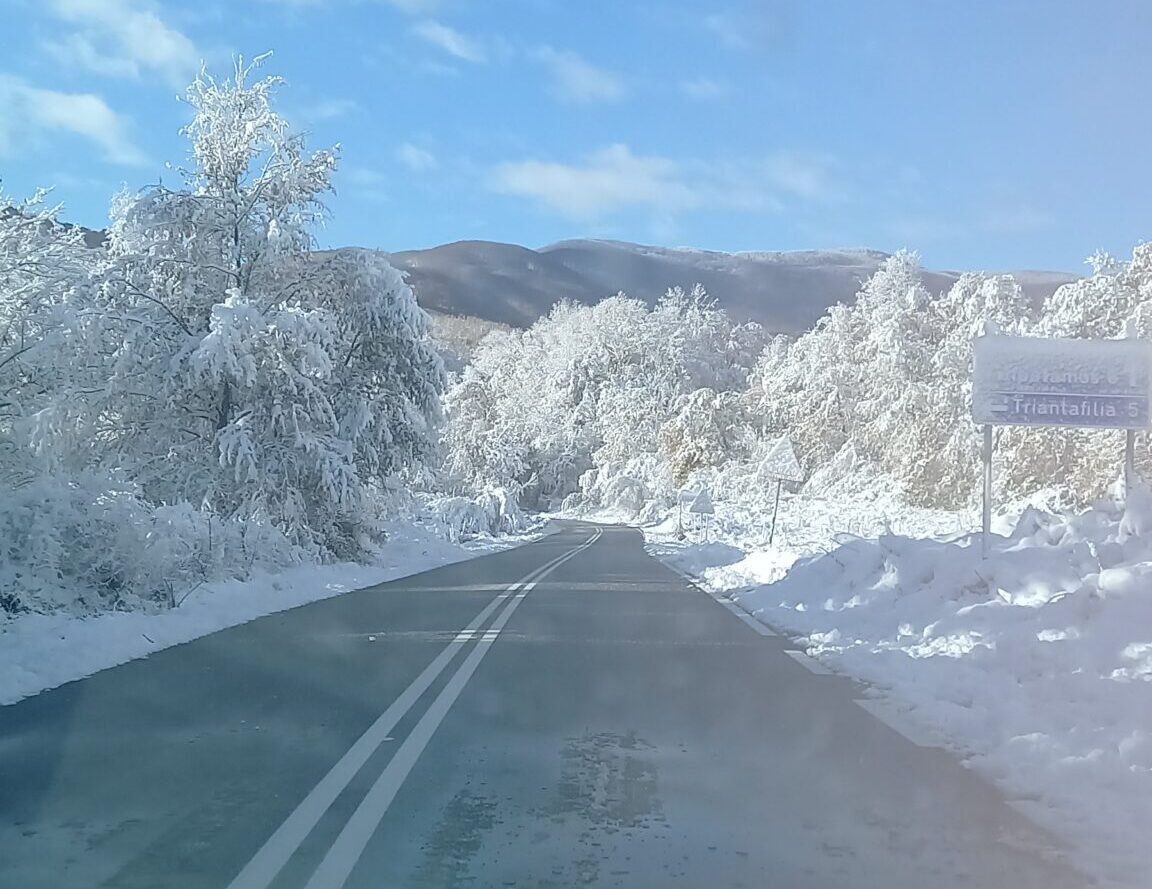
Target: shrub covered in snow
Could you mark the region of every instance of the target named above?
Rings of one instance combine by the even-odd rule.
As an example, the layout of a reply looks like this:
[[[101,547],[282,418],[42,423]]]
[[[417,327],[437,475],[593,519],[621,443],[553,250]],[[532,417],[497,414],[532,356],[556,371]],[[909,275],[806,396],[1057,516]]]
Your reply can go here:
[[[481,536],[494,536],[524,531],[528,526],[527,518],[521,509],[515,496],[505,488],[496,488],[485,491],[474,497],[455,496],[432,499],[428,504],[428,511],[434,523],[450,541],[459,542]]]

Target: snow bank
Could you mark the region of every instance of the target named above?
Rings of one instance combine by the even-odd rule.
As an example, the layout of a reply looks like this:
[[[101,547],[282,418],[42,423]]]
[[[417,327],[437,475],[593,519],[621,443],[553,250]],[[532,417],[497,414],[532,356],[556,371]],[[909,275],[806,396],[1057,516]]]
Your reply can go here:
[[[1076,516],[1025,509],[1009,536],[994,536],[989,558],[982,560],[978,535],[840,537],[830,553],[748,549],[721,544],[678,546],[656,531],[652,548],[715,591],[729,590],[741,606],[766,623],[799,636],[809,652],[835,670],[867,681],[923,733],[962,755],[969,765],[994,781],[1032,817],[1061,835],[1106,886],[1145,887],[1152,869],[1152,850],[1144,836],[1152,817],[1152,492],[1138,491],[1123,510],[1109,501]]]
[[[447,541],[430,530],[402,522],[389,526],[389,542],[380,549],[376,564],[366,565],[351,563],[300,566],[275,574],[258,574],[250,580],[209,583],[191,592],[181,606],[168,610],[110,612],[88,617],[63,614],[29,614],[0,620],[0,705],[9,704],[72,680],[265,615],[537,539],[541,532],[476,541],[463,546]]]

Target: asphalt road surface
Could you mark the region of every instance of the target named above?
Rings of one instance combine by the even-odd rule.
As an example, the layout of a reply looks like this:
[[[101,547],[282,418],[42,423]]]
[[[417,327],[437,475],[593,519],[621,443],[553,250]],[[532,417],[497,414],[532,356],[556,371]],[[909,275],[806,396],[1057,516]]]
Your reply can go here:
[[[788,653],[788,639],[761,633],[647,555],[635,530],[572,523],[537,543],[276,614],[78,681],[0,710],[0,885],[6,889],[200,889],[405,889],[419,887],[773,887],[779,889],[1059,888],[1088,885],[1065,863],[1051,839],[941,750],[917,746],[854,703],[861,690],[843,678],[813,673]]]

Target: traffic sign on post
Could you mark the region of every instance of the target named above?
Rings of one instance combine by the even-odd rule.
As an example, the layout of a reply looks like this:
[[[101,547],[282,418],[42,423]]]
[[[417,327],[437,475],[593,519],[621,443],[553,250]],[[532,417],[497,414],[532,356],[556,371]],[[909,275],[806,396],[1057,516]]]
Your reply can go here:
[[[783,434],[772,446],[758,467],[758,474],[765,479],[775,479],[776,489],[770,534],[768,542],[770,546],[774,539],[782,486],[782,481],[799,482],[804,481],[804,473],[797,459],[789,436]]]
[[[788,435],[783,435],[774,443],[758,467],[758,471],[762,478],[780,480],[792,482],[800,482],[804,480],[804,473],[796,457],[792,443]]]
[[[993,425],[1000,425],[1127,429],[1124,462],[1126,488],[1134,477],[1134,432],[1152,426],[1152,343],[1136,338],[1131,324],[1124,339],[1094,340],[1001,336],[993,324],[986,324],[985,333],[973,341],[972,417],[983,429],[983,551],[987,555],[991,521]]]
[[[1150,424],[1152,401],[1152,343],[1136,339],[1084,340],[986,335],[974,340],[973,389],[972,414],[977,424],[1147,429]]]
[[[713,515],[715,511],[710,495],[707,489],[703,488],[696,494],[689,507],[689,512],[698,515]]]

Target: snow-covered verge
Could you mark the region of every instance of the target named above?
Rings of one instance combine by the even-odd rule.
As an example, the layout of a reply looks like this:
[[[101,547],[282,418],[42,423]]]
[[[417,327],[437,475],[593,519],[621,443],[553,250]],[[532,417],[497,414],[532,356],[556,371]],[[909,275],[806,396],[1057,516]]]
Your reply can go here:
[[[712,542],[677,541],[671,533],[675,520],[647,530],[652,551],[715,592],[725,592],[758,619],[797,638],[806,651],[836,671],[865,681],[909,727],[960,754],[969,766],[995,782],[1035,820],[1060,834],[1104,887],[1146,887],[1152,863],[1145,827],[1152,822],[1152,493],[1136,491],[1125,509],[1108,500],[1073,516],[1026,508],[1015,523],[1001,519],[987,559],[982,559],[979,535],[949,533],[947,517],[904,511],[898,531],[831,535],[827,547],[814,546],[815,530],[799,545],[790,520],[827,517],[825,529],[865,522],[858,503],[803,505],[803,496],[783,503],[784,546],[768,548],[751,533],[728,535],[722,508]]]
[[[270,614],[358,589],[526,543],[555,530],[538,524],[530,531],[498,537],[477,537],[465,543],[448,542],[438,530],[398,521],[388,527],[388,542],[372,564],[343,563],[302,565],[277,573],[258,573],[250,579],[212,582],[195,589],[177,608],[109,612],[83,617],[65,613],[24,615],[0,619],[0,705],[4,705],[116,665]]]

